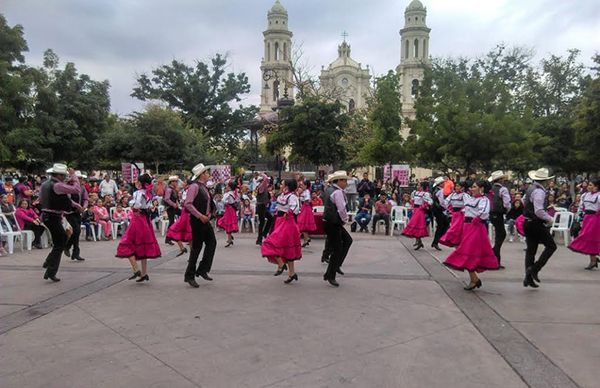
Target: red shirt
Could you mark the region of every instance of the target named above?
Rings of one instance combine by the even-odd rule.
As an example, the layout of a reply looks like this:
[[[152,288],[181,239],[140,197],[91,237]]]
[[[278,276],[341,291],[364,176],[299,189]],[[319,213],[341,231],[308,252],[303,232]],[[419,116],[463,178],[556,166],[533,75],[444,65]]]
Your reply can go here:
[[[323,204],[323,202],[321,198],[320,197],[316,197],[311,199],[311,204],[313,207],[318,206],[322,206]]]

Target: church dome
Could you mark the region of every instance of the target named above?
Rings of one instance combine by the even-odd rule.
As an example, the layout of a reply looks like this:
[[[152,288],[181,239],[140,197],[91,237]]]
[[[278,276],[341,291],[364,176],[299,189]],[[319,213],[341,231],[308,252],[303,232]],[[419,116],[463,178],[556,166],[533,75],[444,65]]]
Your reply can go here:
[[[279,0],[276,0],[275,4],[272,7],[269,12],[269,15],[274,14],[280,14],[287,15],[287,11],[281,4]]]
[[[412,0],[410,4],[407,6],[406,11],[412,11],[421,10],[425,10],[425,8],[421,1],[419,0]]]

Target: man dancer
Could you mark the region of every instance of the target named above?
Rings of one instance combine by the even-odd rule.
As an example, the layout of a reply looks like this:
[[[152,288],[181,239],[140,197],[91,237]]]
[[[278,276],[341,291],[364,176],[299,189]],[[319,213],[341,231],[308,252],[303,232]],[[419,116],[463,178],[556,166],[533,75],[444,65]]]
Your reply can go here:
[[[206,185],[211,176],[210,169],[202,164],[198,164],[192,170],[193,174],[192,181],[193,183],[189,186],[184,204],[185,209],[190,213],[190,220],[192,232],[192,242],[188,264],[184,277],[184,281],[194,288],[200,287],[195,280],[195,276],[199,276],[208,281],[214,280],[207,274],[210,272],[216,248],[216,240],[214,231],[209,221],[211,217],[213,209],[213,201]],[[203,244],[206,244],[202,259],[197,268],[196,265]]]
[[[268,176],[263,172],[257,179],[256,211],[259,217],[258,236],[256,241],[256,245],[261,245],[264,237],[265,239],[271,228],[273,217],[269,211],[270,202],[269,191],[268,193],[269,180]]]
[[[511,200],[509,191],[503,184],[507,176],[500,170],[493,172],[488,181],[493,182],[492,189],[493,195],[493,199],[491,202],[490,221],[494,229],[495,239],[493,249],[499,265],[498,269],[502,269],[506,268],[501,264],[501,248],[506,237],[506,231],[504,221],[504,216],[511,208]]]
[[[444,177],[437,177],[434,181],[433,195],[432,198],[433,199],[432,214],[435,219],[436,227],[434,238],[431,247],[439,251],[443,250],[439,246],[439,241],[446,232],[449,226],[449,220],[445,213],[446,203],[442,188],[440,186],[444,181]]]
[[[524,226],[527,247],[526,251],[525,260],[526,275],[523,283],[524,287],[529,287],[536,288],[540,286],[534,282],[540,282],[538,275],[540,271],[545,265],[557,248],[555,243],[549,231],[549,227],[552,225],[553,219],[546,211],[545,203],[547,194],[543,184],[555,176],[550,176],[547,168],[541,168],[535,171],[530,171],[528,175],[534,181],[529,187],[523,200],[525,221]],[[544,245],[544,250],[536,262],[535,257],[539,243]]]
[[[174,224],[175,220],[175,216],[181,216],[181,211],[179,207],[179,198],[177,189],[177,185],[179,180],[178,176],[170,176],[167,187],[164,194],[164,201],[166,210],[168,217],[168,224],[167,228]],[[174,244],[170,238],[166,236],[165,243],[170,245]]]
[[[64,212],[71,211],[72,202],[68,195],[71,194],[79,194],[81,189],[79,182],[72,168],[67,169],[67,166],[63,164],[54,164],[52,168],[46,171],[52,176],[41,186],[40,193],[40,200],[42,207],[42,221],[49,230],[53,241],[53,247],[51,251],[48,255],[43,265],[46,270],[44,275],[44,279],[49,279],[55,282],[61,281],[56,276],[67,238],[65,230],[62,224],[62,217]],[[65,178],[69,175],[68,179]]]
[[[67,240],[64,251],[65,255],[73,260],[84,261],[85,259],[80,256],[79,238],[81,231],[82,213],[88,208],[88,194],[83,184],[80,184],[80,192],[76,194],[70,194],[72,208],[70,212],[65,212],[65,217],[72,228],[72,233],[69,239]],[[81,171],[76,171],[75,174],[78,179],[84,179],[88,176],[82,175]],[[72,253],[70,252],[71,246],[73,249]]]
[[[348,221],[348,216],[346,208],[347,202],[344,191],[347,185],[347,180],[350,178],[345,171],[335,171],[328,179],[332,186],[332,191],[325,203],[325,209],[323,218],[325,231],[327,236],[327,243],[330,247],[332,253],[329,262],[328,267],[324,276],[324,280],[329,282],[333,287],[339,287],[339,283],[336,280],[336,273],[343,274],[340,268],[344,261],[347,255],[353,240],[344,226]]]
[[[322,253],[321,262],[329,264],[332,253],[332,249],[329,243],[329,240],[326,235],[323,252]],[[335,190],[333,186],[328,183],[329,176],[325,184],[323,192],[323,204],[326,204],[331,195]]]

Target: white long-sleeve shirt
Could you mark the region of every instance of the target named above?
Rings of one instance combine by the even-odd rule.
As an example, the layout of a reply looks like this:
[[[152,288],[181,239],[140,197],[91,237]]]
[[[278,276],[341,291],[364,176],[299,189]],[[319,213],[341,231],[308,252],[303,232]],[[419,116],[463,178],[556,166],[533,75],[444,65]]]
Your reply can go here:
[[[425,203],[426,203],[430,205],[433,203],[431,196],[429,192],[421,191],[413,191],[411,194],[411,199],[413,200],[413,204],[417,206],[421,206]]]
[[[489,217],[490,209],[490,203],[489,199],[485,196],[476,197],[466,196],[465,199],[465,204],[464,211],[465,217],[469,217],[473,218],[478,217],[486,221]]]
[[[299,214],[300,210],[299,200],[295,193],[283,193],[278,196],[277,201],[277,211],[280,212],[286,213],[290,210],[295,214]]]
[[[598,212],[600,205],[600,191],[594,192],[587,192],[583,194],[580,199],[580,202],[578,210],[580,212]]]

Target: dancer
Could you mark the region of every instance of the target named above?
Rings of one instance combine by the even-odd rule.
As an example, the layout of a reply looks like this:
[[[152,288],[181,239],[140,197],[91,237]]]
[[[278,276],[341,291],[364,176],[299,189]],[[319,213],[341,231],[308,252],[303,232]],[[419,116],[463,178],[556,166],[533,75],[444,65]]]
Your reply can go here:
[[[233,243],[233,238],[232,233],[236,233],[239,231],[238,220],[238,212],[240,201],[237,187],[238,187],[237,182],[232,180],[228,183],[227,190],[223,197],[223,201],[225,204],[225,214],[217,222],[217,227],[224,229],[227,234],[227,242],[224,248],[230,247]]]
[[[302,256],[300,241],[300,233],[294,217],[299,213],[300,209],[298,198],[295,193],[297,186],[297,181],[293,179],[286,179],[281,184],[281,193],[277,199],[277,216],[273,232],[263,241],[261,248],[262,256],[267,258],[269,262],[277,264],[278,268],[274,275],[277,276],[281,275],[285,269],[288,269],[288,279],[283,282],[289,284],[294,280],[298,281],[298,276],[295,270],[295,261],[300,260]]]
[[[321,261],[322,265],[324,263],[329,264],[332,253],[332,250],[328,241],[327,236],[325,239],[324,248],[322,254]],[[326,180],[326,185],[324,188],[324,192],[323,203],[327,202],[330,196],[335,190],[335,188],[327,181]]]
[[[310,181],[306,180],[306,181],[300,183],[300,188],[302,191],[300,198],[302,205],[300,213],[298,217],[298,227],[303,237],[303,241],[302,247],[306,247],[310,244],[311,240],[309,233],[317,230],[315,219],[311,203]]]
[[[214,203],[206,185],[211,176],[209,167],[199,163],[192,170],[193,176],[191,180],[193,183],[189,186],[184,204],[185,209],[190,213],[190,222],[192,233],[192,241],[188,263],[184,277],[184,281],[194,288],[198,288],[199,286],[194,277],[201,277],[208,281],[214,280],[208,275],[211,269],[216,248],[216,240],[214,230],[209,221],[210,221],[214,207]],[[196,264],[200,253],[202,249],[203,243],[205,246],[202,259],[196,269]]]
[[[487,229],[484,221],[489,218],[490,204],[489,199],[485,196],[488,184],[485,180],[471,185],[471,192],[472,196],[465,196],[464,203],[464,222],[462,239],[457,249],[448,256],[444,263],[448,267],[461,271],[468,270],[470,278],[470,284],[463,289],[470,291],[481,287],[482,283],[477,274],[485,271],[498,269],[498,263],[487,235]]]
[[[454,187],[454,192],[450,194],[447,200],[447,209],[452,212],[451,225],[447,231],[440,240],[440,244],[450,247],[457,247],[461,241],[463,232],[465,200],[470,196],[464,192],[470,189],[470,182],[462,181]]]
[[[435,178],[433,186],[433,200],[432,213],[436,223],[436,228],[433,241],[432,242],[431,247],[439,251],[442,251],[438,244],[442,236],[445,234],[449,227],[449,221],[445,211],[447,205],[445,199],[442,187],[441,186],[445,181],[444,177],[439,177]]]
[[[579,211],[584,213],[582,229],[576,238],[569,244],[569,249],[579,253],[585,254],[590,256],[590,264],[584,269],[591,270],[598,268],[600,249],[600,179],[588,183],[588,191],[581,196],[579,207]]]
[[[88,194],[83,184],[80,184],[80,193],[70,195],[72,203],[72,210],[65,213],[65,217],[68,223],[71,225],[73,232],[66,243],[64,251],[65,255],[73,260],[80,261],[86,260],[80,256],[79,240],[81,232],[82,213],[88,208]],[[76,171],[75,174],[79,180],[88,178],[80,172],[82,171]],[[70,252],[70,247],[74,248],[72,252]]]
[[[345,275],[340,269],[343,263],[353,242],[352,238],[344,226],[348,221],[347,206],[347,202],[344,191],[347,185],[347,180],[352,178],[347,175],[346,171],[336,171],[328,177],[328,183],[330,183],[333,190],[326,200],[323,221],[329,247],[331,253],[328,266],[323,278],[330,284],[335,287],[339,287],[339,283],[336,280],[336,274]]]
[[[63,164],[54,164],[52,168],[46,171],[50,174],[50,179],[43,183],[40,190],[40,201],[42,208],[42,220],[45,226],[49,229],[53,243],[53,247],[51,251],[48,255],[43,265],[46,270],[44,275],[44,279],[49,279],[56,283],[61,280],[56,277],[60,264],[61,258],[67,239],[66,232],[62,225],[62,218],[64,213],[72,210],[72,202],[68,195],[71,194],[79,194],[81,187],[73,169]],[[65,177],[69,174],[69,178]]]
[[[499,269],[504,269],[505,267],[501,263],[501,248],[506,237],[506,232],[504,220],[504,216],[511,208],[511,200],[509,191],[503,184],[507,177],[502,170],[492,172],[488,180],[493,183],[492,187],[493,197],[491,203],[490,222],[494,229],[495,240],[493,249],[498,261]]]
[[[263,173],[257,178],[258,185],[256,199],[256,210],[259,219],[258,232],[258,236],[256,241],[256,245],[261,245],[263,240],[270,231],[273,220],[273,215],[269,212],[270,198],[268,189],[269,185],[269,177]]]
[[[151,207],[152,193],[152,178],[147,174],[143,174],[138,177],[135,185],[137,189],[134,193],[129,205],[132,210],[131,221],[123,237],[118,244],[116,257],[128,259],[134,273],[128,280],[140,278],[135,281],[139,283],[149,280],[147,264],[147,259],[154,259],[160,257],[161,253],[150,219],[149,208]],[[137,261],[141,261],[141,272],[138,268]]]
[[[411,197],[413,205],[413,213],[407,225],[401,234],[408,237],[413,237],[417,240],[414,245],[416,250],[423,248],[422,238],[429,236],[425,214],[425,210],[432,202],[431,196],[427,190],[428,188],[428,182],[424,181],[417,190],[412,192]]]
[[[168,227],[172,226],[175,222],[175,216],[181,216],[181,210],[179,204],[179,197],[178,193],[177,188],[179,177],[174,175],[169,177],[168,184],[167,188],[165,189],[164,198],[165,210],[167,214],[168,218]],[[166,244],[173,245],[173,242],[167,234],[165,241]]]
[[[538,274],[555,251],[557,247],[549,231],[554,219],[545,210],[546,191],[544,187],[545,183],[554,178],[554,176],[550,176],[547,168],[541,168],[535,171],[530,171],[528,175],[534,181],[527,190],[523,200],[525,221],[523,226],[526,240],[526,248],[525,262],[526,274],[523,283],[524,287],[536,288],[540,286],[535,282],[540,282]],[[543,244],[546,247],[536,262],[535,257],[539,244]]]
[[[172,241],[176,242],[179,248],[180,252],[175,256],[178,257],[184,254],[189,252],[184,245],[184,243],[188,243],[192,241],[192,232],[190,222],[190,217],[189,212],[185,209],[183,209],[179,218],[175,222],[167,231],[167,237]]]

